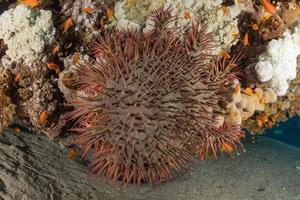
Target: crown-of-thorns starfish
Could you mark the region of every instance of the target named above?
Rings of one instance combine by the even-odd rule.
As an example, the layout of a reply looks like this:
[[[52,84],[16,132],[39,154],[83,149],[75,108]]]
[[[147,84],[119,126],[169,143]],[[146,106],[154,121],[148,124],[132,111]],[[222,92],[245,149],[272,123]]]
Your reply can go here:
[[[124,183],[139,184],[143,182],[154,184],[168,180],[192,164],[199,147],[206,143],[210,135],[215,133],[212,127],[215,115],[221,112],[220,100],[225,100],[223,94],[228,91],[227,86],[234,77],[232,63],[226,65],[219,62],[212,62],[212,57],[209,53],[212,47],[212,43],[209,34],[205,32],[205,25],[195,23],[186,28],[176,28],[172,25],[175,19],[171,14],[171,9],[158,9],[152,16],[153,30],[148,33],[144,33],[127,30],[113,30],[105,32],[91,48],[96,61],[77,66],[78,79],[76,83],[81,92],[71,103],[75,110],[67,114],[67,118],[77,121],[73,130],[79,133],[74,143],[82,147],[83,157],[91,155],[90,171],[97,175],[106,177],[111,180],[120,180]],[[184,37],[179,37],[179,31],[184,31]]]

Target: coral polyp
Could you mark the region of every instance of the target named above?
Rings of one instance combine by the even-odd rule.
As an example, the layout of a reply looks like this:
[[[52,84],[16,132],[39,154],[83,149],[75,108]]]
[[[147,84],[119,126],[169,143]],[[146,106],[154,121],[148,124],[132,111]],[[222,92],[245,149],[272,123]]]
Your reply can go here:
[[[216,117],[222,113],[221,101],[226,101],[225,92],[230,91],[229,84],[234,79],[233,62],[227,65],[212,61],[212,57],[209,52],[212,46],[210,36],[205,30],[205,26],[200,24],[193,24],[186,29],[172,27],[173,17],[170,10],[160,9],[153,14],[153,30],[148,33],[144,33],[127,30],[115,30],[106,32],[91,46],[96,61],[77,66],[76,71],[78,77],[74,84],[79,90],[74,98],[69,101],[75,109],[67,114],[67,118],[71,120],[77,120],[73,131],[79,133],[73,143],[82,147],[84,158],[91,154],[90,171],[100,176],[104,176],[111,180],[120,180],[124,183],[138,184],[147,182],[153,185],[168,180],[192,164],[199,147],[207,142],[212,134],[222,134],[219,130],[215,132]],[[184,37],[179,37],[178,31],[185,31]]]

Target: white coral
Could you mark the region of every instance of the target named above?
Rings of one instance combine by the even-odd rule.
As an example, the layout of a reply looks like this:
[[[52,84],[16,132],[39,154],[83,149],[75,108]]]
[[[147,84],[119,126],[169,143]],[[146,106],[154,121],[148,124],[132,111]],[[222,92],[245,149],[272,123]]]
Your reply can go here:
[[[221,5],[223,0],[209,0],[211,1],[203,0],[143,0],[144,5],[150,5],[143,8],[146,10],[137,9],[135,15],[142,19],[147,19],[141,23],[137,23],[128,17],[128,10],[134,11],[134,5],[128,5],[127,0],[123,0],[116,3],[114,12],[116,19],[115,23],[118,28],[127,28],[136,30],[142,28],[144,32],[151,30],[152,24],[149,15],[151,10],[157,9],[161,6],[172,8],[174,14],[178,16],[174,23],[178,26],[187,26],[193,20],[198,21],[204,18],[207,22],[207,31],[212,32],[214,41],[216,41],[216,48],[213,49],[213,54],[219,54],[223,50],[229,51],[232,45],[237,44],[239,32],[237,17],[245,7],[244,3],[240,3],[236,0],[235,1],[234,5],[228,7],[228,13],[224,12],[224,7]],[[190,13],[187,16],[186,13]]]
[[[34,61],[41,58],[43,52],[46,45],[52,43],[54,39],[55,31],[53,24],[51,11],[41,10],[33,10],[23,5],[18,5],[15,9],[11,9],[3,13],[0,17],[0,39],[4,40],[8,47],[6,54],[14,61],[19,62],[23,60],[26,64],[30,64]]]
[[[262,82],[270,81],[271,87],[276,93],[277,95],[281,96],[285,95],[289,86],[288,82],[296,78],[297,57],[300,53],[300,32],[296,29],[295,33],[292,34],[288,31],[285,32],[282,38],[275,40],[275,39],[269,42],[266,52],[262,54],[259,58],[259,62],[256,64],[255,68],[257,75],[258,79]]]

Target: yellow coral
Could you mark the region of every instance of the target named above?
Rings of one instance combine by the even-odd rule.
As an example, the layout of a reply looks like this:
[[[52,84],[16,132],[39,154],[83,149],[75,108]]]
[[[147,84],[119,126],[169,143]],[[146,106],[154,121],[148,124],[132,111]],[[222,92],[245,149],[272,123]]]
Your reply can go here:
[[[227,105],[227,112],[228,116],[225,121],[229,123],[239,124],[253,116],[256,111],[264,111],[265,107],[265,104],[272,103],[276,102],[277,98],[276,94],[275,93],[272,89],[268,88],[264,89],[260,88],[256,88],[253,90],[252,88],[248,87],[247,88],[242,90],[243,93],[241,93],[241,89],[237,90],[236,88],[240,88],[240,83],[236,82],[233,86],[232,102]],[[265,123],[263,119],[261,123],[259,119],[258,125],[261,126]]]

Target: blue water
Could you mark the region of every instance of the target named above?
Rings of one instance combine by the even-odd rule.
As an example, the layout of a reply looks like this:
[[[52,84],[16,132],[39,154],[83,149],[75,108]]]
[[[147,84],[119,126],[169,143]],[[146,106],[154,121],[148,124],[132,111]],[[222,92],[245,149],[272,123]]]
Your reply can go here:
[[[291,118],[286,122],[282,122],[273,128],[268,130],[266,130],[266,134],[263,135],[263,136],[275,139],[293,146],[300,148],[300,117],[293,117],[295,118]]]

